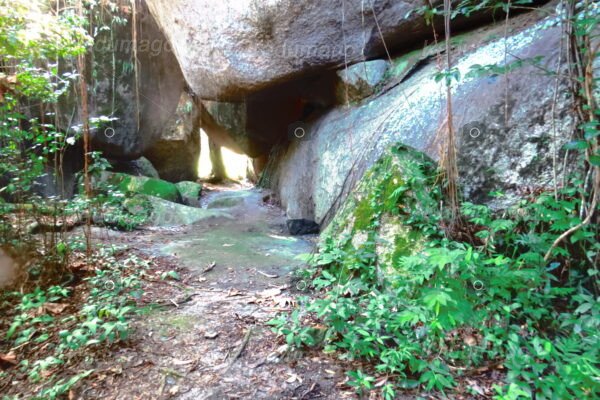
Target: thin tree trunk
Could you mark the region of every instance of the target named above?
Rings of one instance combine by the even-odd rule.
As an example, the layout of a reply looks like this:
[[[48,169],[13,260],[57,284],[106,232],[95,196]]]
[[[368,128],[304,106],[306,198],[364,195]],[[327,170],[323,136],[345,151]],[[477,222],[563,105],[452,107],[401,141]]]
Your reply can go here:
[[[445,169],[447,176],[447,194],[450,205],[452,227],[455,227],[459,222],[458,177],[457,161],[455,132],[453,122],[452,95],[450,78],[446,77],[446,83],[447,129],[445,164]],[[451,20],[451,0],[445,0],[444,9],[445,7],[445,34],[446,56],[446,69],[450,73],[452,65],[450,44],[451,32],[450,26]]]
[[[83,53],[78,56],[77,60],[80,77],[79,81],[81,101],[81,116],[83,127],[83,141],[84,163],[84,182],[85,196],[87,200],[86,221],[85,238],[86,236],[86,251],[88,258],[91,256],[91,211],[89,202],[92,196],[89,173],[90,134],[89,123],[88,96],[86,78],[86,64],[85,53]],[[81,0],[78,3],[78,12],[81,17],[83,16],[83,8]]]

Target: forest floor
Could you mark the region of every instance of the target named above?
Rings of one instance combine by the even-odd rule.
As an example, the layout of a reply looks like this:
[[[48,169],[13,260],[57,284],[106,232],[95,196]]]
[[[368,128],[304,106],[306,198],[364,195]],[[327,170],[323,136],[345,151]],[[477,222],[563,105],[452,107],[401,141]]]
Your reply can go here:
[[[360,397],[349,383],[347,372],[358,369],[372,370],[373,366],[364,361],[344,361],[317,348],[297,350],[286,345],[285,339],[273,332],[268,322],[282,313],[290,313],[302,297],[315,296],[294,272],[305,266],[296,256],[312,252],[318,239],[316,235],[290,236],[286,230],[284,213],[266,191],[230,185],[223,187],[208,187],[202,198],[202,208],[206,209],[205,217],[193,224],[165,227],[148,226],[129,232],[92,227],[92,239],[101,248],[112,248],[117,259],[134,259],[142,261],[141,265],[134,264],[143,285],[143,296],[137,300],[140,313],[130,319],[129,337],[112,345],[83,348],[72,354],[66,364],[51,366],[46,375],[65,379],[83,373],[87,377],[66,391],[67,399],[145,400],[150,399],[222,400],[229,399],[381,399],[380,391],[375,390]],[[34,398],[45,382],[32,384],[24,370],[16,366],[24,360],[43,360],[55,353],[51,344],[36,345],[33,337],[15,348],[4,338],[10,322],[16,315],[14,311],[3,321],[0,317],[0,377],[0,398]],[[59,320],[76,319],[87,291],[84,277],[100,266],[89,266],[82,253],[73,263],[77,278],[70,289],[77,295],[60,303],[50,303],[27,312],[36,316],[49,312]],[[475,389],[482,397],[458,394],[453,399],[489,398],[482,393],[492,393],[492,385],[501,378],[496,371],[477,377],[468,377],[461,381],[458,393],[468,393],[467,388]],[[440,399],[439,394],[407,390],[395,399]],[[376,386],[385,385],[386,377],[379,377]],[[53,330],[72,328],[56,325]]]
[[[77,391],[77,398],[90,399],[318,399],[335,399],[356,398],[353,389],[343,383],[348,365],[317,350],[305,352],[289,351],[284,340],[272,332],[267,322],[282,312],[289,311],[302,291],[304,282],[294,282],[291,272],[302,265],[295,256],[312,251],[316,237],[290,237],[286,232],[284,215],[276,205],[270,204],[264,193],[257,189],[227,190],[220,189],[207,192],[203,199],[203,207],[224,209],[225,215],[206,219],[192,225],[169,228],[149,228],[128,233],[102,230],[99,241],[126,245],[142,256],[151,259],[156,276],[173,269],[179,276],[179,280],[154,280],[145,282],[144,302],[163,304],[160,308],[135,320],[131,337],[117,349],[99,357],[94,366],[95,372]]]

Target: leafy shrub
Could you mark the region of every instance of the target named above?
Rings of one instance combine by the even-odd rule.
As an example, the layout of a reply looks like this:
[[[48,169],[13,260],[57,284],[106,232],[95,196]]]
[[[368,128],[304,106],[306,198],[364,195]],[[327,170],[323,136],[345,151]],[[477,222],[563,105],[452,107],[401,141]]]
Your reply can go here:
[[[369,373],[396,376],[395,380],[381,388],[383,397],[392,399],[400,388],[416,388],[446,392],[453,389],[461,376],[480,369],[492,369],[503,364],[507,371],[505,384],[496,386],[498,399],[534,398],[538,399],[591,398],[600,395],[600,383],[597,379],[600,343],[598,333],[600,299],[593,294],[597,284],[597,266],[589,262],[600,254],[600,245],[597,241],[597,226],[589,225],[574,233],[567,245],[555,248],[553,263],[543,261],[546,251],[563,231],[580,223],[579,217],[573,213],[575,200],[571,191],[565,190],[557,200],[550,194],[543,194],[533,201],[525,200],[502,215],[497,215],[485,206],[464,203],[461,212],[474,233],[470,241],[458,241],[447,238],[434,217],[430,224],[410,213],[403,217],[403,222],[428,232],[425,248],[416,254],[406,252],[393,260],[393,273],[382,275],[376,249],[379,224],[376,218],[371,220],[370,237],[358,246],[354,246],[351,235],[341,236],[331,235],[323,238],[319,253],[310,258],[311,268],[303,273],[312,277],[312,287],[322,294],[312,301],[307,301],[289,316],[282,316],[271,322],[277,332],[285,336],[287,342],[295,346],[323,344],[324,350],[348,359],[367,359],[375,366]],[[365,371],[351,371],[352,384],[361,390],[373,388],[374,377]],[[388,200],[407,201],[394,193],[386,197],[376,196],[380,213],[397,209],[398,205]],[[325,325],[322,341],[315,340],[314,327]]]
[[[89,292],[82,300],[82,304],[77,304],[73,301],[74,291],[63,286],[51,286],[46,289],[38,288],[24,294],[16,292],[4,293],[3,298],[13,303],[18,300],[5,338],[13,348],[25,349],[45,345],[51,349],[50,354],[42,358],[20,360],[19,366],[20,370],[32,384],[43,384],[39,394],[40,399],[54,399],[65,393],[78,382],[88,376],[92,370],[82,372],[65,379],[57,379],[57,368],[67,366],[83,352],[88,352],[101,346],[107,346],[126,339],[130,331],[130,318],[140,311],[134,300],[141,296],[140,278],[147,266],[146,262],[134,256],[124,260],[116,260],[109,249],[105,249],[94,256],[92,262],[98,266],[90,277],[85,278]],[[78,309],[74,312],[62,312],[73,307]]]

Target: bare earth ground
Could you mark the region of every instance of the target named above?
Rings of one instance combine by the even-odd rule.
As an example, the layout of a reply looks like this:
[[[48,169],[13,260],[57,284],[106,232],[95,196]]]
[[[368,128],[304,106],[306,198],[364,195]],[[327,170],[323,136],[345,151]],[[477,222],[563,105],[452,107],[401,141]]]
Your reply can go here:
[[[189,226],[173,228],[152,228],[131,233],[102,232],[103,241],[126,244],[154,260],[161,268],[177,270],[181,277],[180,281],[157,280],[147,284],[145,300],[165,304],[161,309],[142,316],[135,322],[133,335],[124,345],[95,362],[95,379],[87,380],[77,392],[77,398],[93,399],[344,399],[356,397],[352,389],[345,385],[344,369],[352,368],[318,351],[300,353],[287,350],[283,340],[272,333],[266,322],[292,306],[299,292],[291,279],[292,270],[301,266],[294,256],[312,251],[314,238],[296,238],[286,235],[282,210],[263,201],[263,193],[256,189],[209,192],[203,201],[205,207],[221,209],[228,215],[209,218]]]

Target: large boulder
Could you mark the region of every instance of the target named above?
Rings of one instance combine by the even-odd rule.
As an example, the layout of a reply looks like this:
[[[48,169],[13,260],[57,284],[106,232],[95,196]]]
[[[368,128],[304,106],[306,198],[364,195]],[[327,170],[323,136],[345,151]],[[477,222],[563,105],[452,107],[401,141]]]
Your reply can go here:
[[[202,220],[219,217],[228,218],[232,218],[229,214],[220,211],[203,209],[179,204],[168,201],[155,196],[151,196],[142,194],[136,194],[127,198],[123,203],[123,210],[130,214],[130,218],[137,218],[140,224],[154,226],[170,226],[187,225],[195,223]],[[117,218],[112,220],[107,220],[113,225],[119,226]],[[106,216],[103,216],[105,224],[107,221]]]
[[[195,181],[198,177],[198,165],[200,153],[200,117],[199,110],[192,96],[187,93],[182,93],[177,107],[163,131],[151,147],[146,150],[144,154],[156,168],[161,178],[173,182],[186,181],[184,180]]]
[[[426,5],[422,0],[382,0],[378,1],[346,0],[317,1],[307,0],[179,0],[147,0],[150,10],[168,37],[190,87],[200,98],[216,100],[242,100],[249,95],[274,84],[288,81],[315,71],[355,62],[385,54],[382,37],[390,50],[416,44],[433,33],[423,17],[414,11]],[[434,0],[432,5],[439,5],[442,0]]]
[[[355,189],[342,204],[335,216],[321,236],[322,242],[333,238],[346,252],[350,246],[354,249],[365,247],[374,242],[376,259],[380,276],[389,276],[393,274],[399,257],[418,253],[423,250],[427,237],[422,231],[407,223],[407,219],[414,221],[425,220],[438,213],[440,194],[439,182],[436,178],[436,164],[424,154],[402,145],[395,144],[390,146],[358,182]]]
[[[127,6],[119,7],[116,16],[127,21],[124,25],[114,21],[111,13],[96,17],[107,19],[102,23],[106,26],[110,25],[111,29],[98,29],[94,46],[88,58],[93,61],[88,64],[87,73],[89,113],[91,123],[92,149],[103,151],[108,158],[116,160],[123,159],[133,160],[139,158],[163,133],[168,126],[185,88],[185,80],[168,42],[153,17],[149,12],[145,2],[136,2],[136,30],[133,29],[133,9]],[[72,92],[59,103],[58,126],[65,130],[74,127],[81,127],[81,109],[74,114],[72,110],[77,108],[79,95],[75,84]]]
[[[150,204],[150,214],[146,223],[152,226],[173,226],[193,224],[203,220],[215,218],[224,218],[233,219],[230,215],[225,212],[218,210],[213,210],[191,207],[171,202],[152,196],[147,197]]]
[[[239,153],[244,153],[254,158],[269,154],[273,144],[284,140],[291,125],[300,121],[315,118],[336,104],[336,90],[339,80],[335,72],[326,71],[319,75],[284,83],[271,88],[264,89],[250,95],[240,102],[232,102],[202,101],[202,128],[211,138],[214,142],[221,146],[227,147]]]
[[[144,157],[140,157],[139,159],[133,160],[128,160],[118,161],[112,164],[112,171],[124,173],[136,176],[143,176],[151,178],[159,179],[160,177],[158,172],[156,169],[148,159]]]
[[[358,63],[341,70],[337,73],[340,78],[340,82],[337,88],[337,95],[339,103],[343,104],[349,102],[354,102],[359,101],[374,94],[377,90],[379,85],[383,82],[390,63],[386,60],[379,59],[365,62]]]
[[[552,181],[552,156],[555,149],[560,153],[561,139],[553,144],[554,128],[557,138],[567,138],[573,123],[569,112],[571,104],[566,82],[560,78],[555,92],[556,78],[545,74],[545,70],[556,70],[559,54],[560,29],[552,18],[544,19],[540,16],[524,15],[510,21],[507,42],[502,39],[505,27],[501,24],[462,35],[453,47],[455,66],[462,77],[453,87],[454,124],[457,132],[459,153],[458,162],[465,197],[473,201],[488,202],[500,207],[504,205],[488,196],[491,190],[505,191],[508,195],[504,200],[509,201],[522,190],[532,187],[550,186]],[[401,142],[427,154],[433,159],[439,159],[440,135],[444,135],[444,121],[446,117],[445,84],[436,78],[439,68],[430,48],[408,54],[395,60],[390,80],[374,95],[351,107],[339,107],[308,126],[310,133],[304,138],[279,151],[279,157],[269,175],[270,183],[277,191],[289,218],[313,220],[322,225],[330,220],[363,174],[392,143]],[[508,63],[521,62],[523,66],[506,75],[472,74],[477,65],[505,64],[505,56]],[[534,60],[538,65],[530,65]]]

